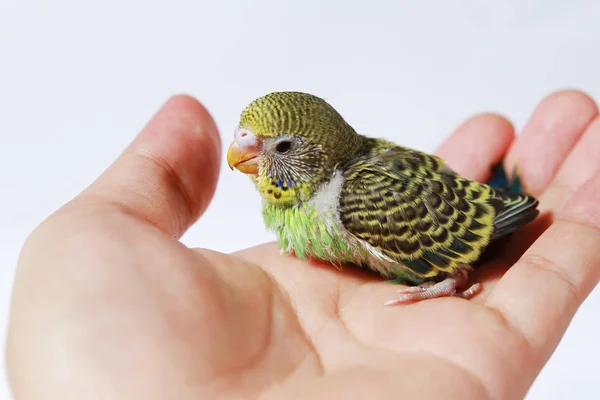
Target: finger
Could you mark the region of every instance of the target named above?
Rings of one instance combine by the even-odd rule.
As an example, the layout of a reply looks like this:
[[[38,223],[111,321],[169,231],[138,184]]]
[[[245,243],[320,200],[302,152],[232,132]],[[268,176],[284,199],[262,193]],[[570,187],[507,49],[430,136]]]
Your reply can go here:
[[[452,135],[441,144],[435,153],[442,158],[454,170],[466,178],[481,181],[487,180],[491,175],[491,170],[503,157],[513,140],[514,136],[514,131],[510,122],[501,116],[492,114],[482,114],[469,119],[457,128]]]
[[[220,140],[215,123],[205,108],[193,98],[186,96],[174,96],[163,106],[117,160],[107,169],[103,175],[86,190],[77,201],[100,202],[114,204],[150,222],[171,235],[178,237],[197,219],[206,208],[214,192],[220,165]]]
[[[538,106],[523,130],[509,151],[505,163],[505,168],[510,174],[516,164],[520,172],[523,184],[528,192],[538,197],[550,183],[557,172],[559,167],[583,133],[590,122],[597,115],[598,110],[593,100],[581,92],[572,90],[558,91],[544,99]]]
[[[510,326],[517,328],[541,358],[540,362],[545,362],[558,343],[579,306],[598,283],[600,276],[600,263],[598,256],[600,245],[600,175],[597,175],[576,192],[557,219],[525,253],[500,281],[486,302],[487,306],[498,311]]]
[[[542,197],[543,206],[547,209],[561,210],[571,195],[582,185],[600,171],[600,126],[600,117],[597,115],[592,121],[579,141],[575,146],[567,158],[558,171],[555,178]]]

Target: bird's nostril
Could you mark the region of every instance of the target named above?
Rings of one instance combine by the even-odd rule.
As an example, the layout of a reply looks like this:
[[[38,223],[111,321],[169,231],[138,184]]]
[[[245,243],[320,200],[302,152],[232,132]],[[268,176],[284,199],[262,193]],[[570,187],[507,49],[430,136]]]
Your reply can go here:
[[[253,132],[243,129],[245,130],[238,130],[235,135],[236,140],[238,141],[241,146],[246,147],[251,147],[256,145],[256,138],[253,133]]]

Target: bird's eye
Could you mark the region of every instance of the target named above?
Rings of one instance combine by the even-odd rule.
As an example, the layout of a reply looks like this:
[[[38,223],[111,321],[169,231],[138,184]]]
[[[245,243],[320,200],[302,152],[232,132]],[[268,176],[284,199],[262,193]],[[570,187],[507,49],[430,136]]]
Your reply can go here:
[[[277,144],[275,149],[278,153],[282,154],[286,153],[290,150],[292,145],[291,141],[285,140],[286,141],[282,141]]]

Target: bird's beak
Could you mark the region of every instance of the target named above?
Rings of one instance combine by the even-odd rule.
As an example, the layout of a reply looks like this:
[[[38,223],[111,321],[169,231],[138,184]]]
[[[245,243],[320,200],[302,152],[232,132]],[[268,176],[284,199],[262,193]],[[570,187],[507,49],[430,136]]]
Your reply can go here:
[[[250,175],[254,175],[258,174],[258,158],[260,147],[256,141],[253,143],[247,143],[246,140],[244,144],[240,144],[237,137],[228,148],[227,157],[228,164],[231,169],[235,168],[241,172]]]

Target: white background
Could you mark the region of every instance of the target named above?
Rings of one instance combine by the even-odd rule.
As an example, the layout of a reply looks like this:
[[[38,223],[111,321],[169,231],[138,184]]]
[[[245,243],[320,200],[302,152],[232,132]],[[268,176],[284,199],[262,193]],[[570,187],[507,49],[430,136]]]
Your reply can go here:
[[[215,118],[225,142],[229,142],[240,111],[251,100],[272,90],[301,90],[325,97],[361,132],[390,138],[402,144],[430,151],[462,120],[479,111],[496,111],[507,115],[520,129],[537,102],[550,92],[563,87],[580,88],[600,100],[600,2],[592,0],[502,0],[486,2],[474,0],[400,1],[280,1],[270,0],[236,1],[127,1],[105,0],[100,2],[0,0],[0,340],[4,340],[10,290],[19,249],[26,236],[42,219],[89,184],[112,161],[168,96],[180,92],[190,93],[205,103]],[[599,398],[598,361],[600,357],[600,292],[596,290],[578,313],[565,338],[531,390],[528,399]],[[215,199],[204,217],[182,239],[187,244],[230,251],[272,240],[262,226],[258,196],[254,196],[246,177],[223,168]],[[0,367],[0,399],[10,399],[5,384],[3,363]],[[240,220],[235,229],[223,222],[225,216]]]

